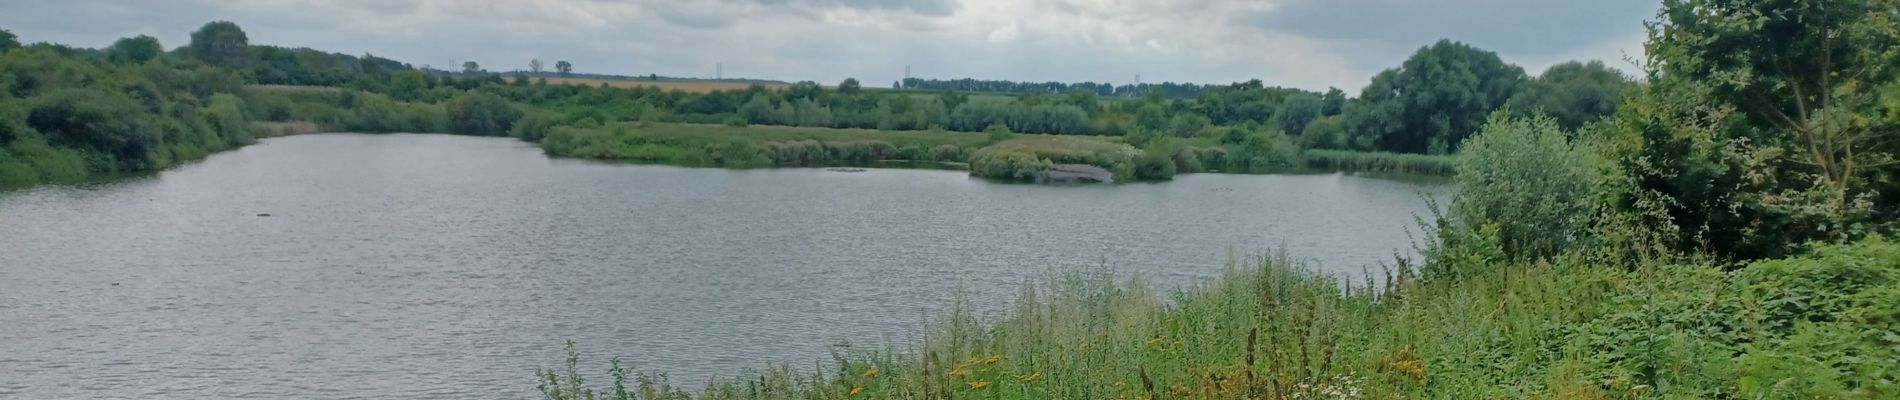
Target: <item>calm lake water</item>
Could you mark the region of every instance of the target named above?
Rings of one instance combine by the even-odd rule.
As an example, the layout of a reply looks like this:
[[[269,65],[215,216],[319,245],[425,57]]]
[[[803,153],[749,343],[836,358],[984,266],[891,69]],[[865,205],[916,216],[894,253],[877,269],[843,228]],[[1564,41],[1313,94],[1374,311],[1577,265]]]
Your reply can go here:
[[[809,367],[841,339],[873,346],[908,344],[921,320],[945,309],[958,289],[965,289],[983,311],[1013,299],[1023,283],[1063,271],[1106,267],[1125,277],[1142,274],[1163,288],[1193,284],[1217,275],[1228,257],[1281,249],[1330,271],[1355,275],[1412,248],[1406,230],[1426,208],[1418,195],[1446,196],[1445,185],[1339,175],[1187,175],[1166,183],[1060,187],[986,182],[955,171],[873,169],[859,174],[811,169],[734,170],[622,165],[546,158],[533,145],[506,139],[427,135],[325,134],[274,139],[149,177],[89,185],[0,192],[0,398],[527,398],[534,395],[532,369],[555,365],[563,339],[576,339],[587,356],[621,356],[638,367],[664,370],[685,385],[781,361]]]

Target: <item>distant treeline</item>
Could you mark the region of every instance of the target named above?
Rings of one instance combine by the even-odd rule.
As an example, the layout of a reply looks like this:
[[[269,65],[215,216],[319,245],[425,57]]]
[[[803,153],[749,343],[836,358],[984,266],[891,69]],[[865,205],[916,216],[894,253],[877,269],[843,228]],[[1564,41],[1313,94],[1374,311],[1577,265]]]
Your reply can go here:
[[[1115,85],[1110,83],[1080,82],[1074,83],[1052,82],[1022,82],[1003,80],[980,80],[967,78],[942,80],[938,79],[906,78],[896,83],[895,88],[927,90],[946,90],[1001,93],[1064,93],[1077,90],[1092,92],[1100,96],[1129,97],[1136,97],[1150,93],[1157,93],[1166,98],[1179,99],[1189,99],[1200,95],[1202,91],[1229,85],[1179,83],[1171,82]],[[1258,86],[1258,80],[1248,83]]]
[[[916,90],[875,90],[849,78],[830,88],[808,80],[772,89],[760,84],[743,89],[696,93],[641,87],[548,84],[548,72],[492,73],[469,61],[458,72],[416,67],[386,58],[252,44],[236,23],[213,22],[192,33],[190,44],[167,52],[150,36],[126,38],[106,49],[81,49],[41,43],[23,48],[8,33],[5,47],[18,54],[0,75],[11,77],[1,112],[22,116],[5,119],[14,132],[0,138],[14,183],[63,180],[75,174],[50,174],[45,151],[28,151],[37,143],[77,152],[91,173],[151,169],[246,141],[249,122],[312,123],[325,130],[442,132],[516,136],[535,141],[559,126],[599,126],[622,122],[669,122],[918,131],[987,132],[1112,136],[1153,155],[1155,170],[1135,176],[1165,177],[1179,171],[1232,167],[1178,162],[1171,168],[1158,168],[1161,159],[1199,160],[1179,153],[1185,148],[1220,149],[1245,166],[1300,164],[1297,155],[1309,149],[1396,153],[1449,154],[1494,111],[1506,109],[1517,115],[1550,114],[1569,130],[1614,112],[1631,80],[1598,62],[1558,64],[1537,78],[1481,49],[1448,40],[1420,49],[1401,66],[1381,72],[1354,98],[1338,88],[1322,92],[1267,86],[1258,80],[1222,85],[1162,84],[1116,87],[1105,84],[1022,84],[994,80],[908,81]],[[98,117],[81,130],[45,116],[62,112],[56,98],[86,105],[146,105],[138,112],[76,107]],[[237,108],[217,140],[182,141],[200,130],[208,112]],[[1416,165],[1408,162],[1353,162],[1328,165]],[[572,74],[570,63],[559,61],[553,74]],[[1018,91],[1013,96],[973,92]],[[116,130],[96,136],[90,129]]]

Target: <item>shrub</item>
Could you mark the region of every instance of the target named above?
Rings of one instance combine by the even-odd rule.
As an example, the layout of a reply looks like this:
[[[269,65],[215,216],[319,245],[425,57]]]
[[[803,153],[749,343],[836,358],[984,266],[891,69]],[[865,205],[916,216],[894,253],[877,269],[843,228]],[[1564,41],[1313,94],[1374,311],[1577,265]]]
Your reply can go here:
[[[1459,190],[1450,207],[1450,216],[1457,228],[1469,230],[1479,226],[1496,226],[1505,255],[1519,259],[1535,259],[1551,257],[1588,240],[1589,218],[1596,206],[1591,187],[1596,180],[1596,161],[1593,156],[1571,144],[1556,120],[1548,117],[1514,119],[1497,112],[1481,130],[1462,144],[1463,153],[1455,162]]]
[[[457,96],[444,105],[448,119],[448,130],[453,133],[488,136],[499,136],[506,135],[520,117],[520,113],[505,99],[487,92],[471,91]]]
[[[1053,167],[1053,163],[1048,160],[1037,157],[1035,154],[1023,151],[990,149],[978,150],[972,157],[970,161],[970,168],[971,174],[980,177],[996,179],[1021,180],[1030,180],[1035,178],[1037,174]]]

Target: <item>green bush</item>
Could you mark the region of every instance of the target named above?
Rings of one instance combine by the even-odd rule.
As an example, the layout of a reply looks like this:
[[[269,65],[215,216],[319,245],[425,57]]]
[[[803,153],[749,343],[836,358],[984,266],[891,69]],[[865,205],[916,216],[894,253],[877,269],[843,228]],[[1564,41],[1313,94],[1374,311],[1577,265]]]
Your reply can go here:
[[[985,178],[1012,180],[1028,180],[1035,179],[1038,174],[1053,167],[1053,163],[1046,159],[1039,158],[1035,154],[1023,151],[986,148],[978,151],[970,158],[970,170],[972,175]]]
[[[486,136],[505,136],[520,117],[519,111],[507,100],[493,94],[479,91],[469,91],[455,97],[444,105],[448,120],[448,131],[452,133]]]
[[[1551,257],[1590,241],[1591,216],[1598,206],[1592,189],[1597,180],[1598,160],[1587,151],[1572,144],[1556,120],[1548,117],[1514,119],[1503,113],[1495,113],[1477,134],[1467,139],[1460,147],[1463,152],[1455,161],[1458,192],[1451,204],[1449,216],[1454,225],[1444,231],[1473,231],[1480,226],[1496,226],[1503,251],[1507,256],[1519,259],[1538,259]]]

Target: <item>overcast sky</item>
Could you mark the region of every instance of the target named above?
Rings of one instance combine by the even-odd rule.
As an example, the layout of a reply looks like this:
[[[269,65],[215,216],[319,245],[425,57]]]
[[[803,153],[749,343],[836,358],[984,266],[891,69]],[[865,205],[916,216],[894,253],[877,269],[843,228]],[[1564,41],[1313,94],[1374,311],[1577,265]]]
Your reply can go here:
[[[255,43],[375,55],[443,69],[473,59],[489,70],[525,69],[529,59],[570,60],[581,72],[712,77],[715,63],[724,63],[725,76],[832,83],[855,76],[870,86],[888,86],[911,64],[913,77],[1128,83],[1139,73],[1143,82],[1225,83],[1256,78],[1274,85],[1320,90],[1330,86],[1356,93],[1379,70],[1396,66],[1413,51],[1440,38],[1452,38],[1494,51],[1535,75],[1551,64],[1574,59],[1599,59],[1629,71],[1625,57],[1641,57],[1644,19],[1652,19],[1658,0],[930,0],[0,0],[0,25],[29,42],[49,41],[84,47],[102,47],[123,36],[154,35],[169,48],[186,44],[190,31],[213,19],[237,22]]]

